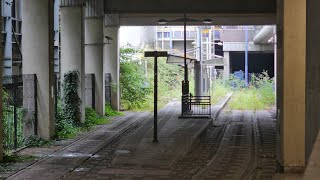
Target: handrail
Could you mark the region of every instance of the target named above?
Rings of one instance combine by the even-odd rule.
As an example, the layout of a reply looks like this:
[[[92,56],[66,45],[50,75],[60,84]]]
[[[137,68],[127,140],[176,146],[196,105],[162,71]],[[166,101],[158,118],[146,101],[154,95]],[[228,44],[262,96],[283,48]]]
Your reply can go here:
[[[202,118],[204,117],[211,118],[211,96],[192,96],[192,94],[187,94],[189,95],[183,95],[182,98],[182,107],[187,107],[187,109],[182,108],[182,117],[195,118]]]
[[[16,36],[16,34],[13,28],[12,29],[13,36],[14,38],[16,43],[15,43],[17,47],[19,52],[20,57],[21,61],[23,56],[22,55],[22,54],[19,42]]]

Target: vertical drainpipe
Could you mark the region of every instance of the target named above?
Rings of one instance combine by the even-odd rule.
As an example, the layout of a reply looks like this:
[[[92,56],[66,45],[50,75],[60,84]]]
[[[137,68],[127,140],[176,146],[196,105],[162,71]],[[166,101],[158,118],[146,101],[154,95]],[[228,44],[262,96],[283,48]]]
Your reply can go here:
[[[170,29],[170,49],[173,49],[173,42],[172,38],[173,34],[171,26]]]
[[[203,83],[202,68],[202,28],[203,27],[199,26],[198,31],[198,39],[199,53],[200,69],[200,92],[199,96],[202,96],[203,90]]]
[[[245,78],[246,86],[248,86],[248,28],[249,27],[245,26]]]
[[[154,49],[157,50],[158,48],[158,27],[156,27],[155,30],[155,38],[156,42],[155,40],[155,45]]]

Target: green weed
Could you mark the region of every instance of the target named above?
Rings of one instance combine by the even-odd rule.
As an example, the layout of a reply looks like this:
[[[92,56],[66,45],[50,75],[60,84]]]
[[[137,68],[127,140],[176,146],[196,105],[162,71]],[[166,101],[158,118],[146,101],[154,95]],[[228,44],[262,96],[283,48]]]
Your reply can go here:
[[[109,117],[118,116],[123,116],[124,114],[124,113],[113,110],[110,104],[106,104],[105,107],[105,115]]]
[[[25,140],[25,143],[24,141],[25,146],[30,147],[49,147],[53,145],[53,141],[51,141],[45,140],[37,136],[34,135],[29,137]]]

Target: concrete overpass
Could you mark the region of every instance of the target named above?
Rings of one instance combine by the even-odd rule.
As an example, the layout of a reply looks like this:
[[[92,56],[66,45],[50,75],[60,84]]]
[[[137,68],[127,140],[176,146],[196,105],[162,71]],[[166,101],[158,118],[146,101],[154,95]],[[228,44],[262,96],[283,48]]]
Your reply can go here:
[[[97,112],[103,115],[104,99],[104,72],[112,73],[112,79],[116,86],[112,102],[114,108],[119,108],[119,60],[118,33],[120,25],[156,25],[159,18],[174,19],[186,13],[188,17],[200,19],[211,18],[215,25],[277,24],[278,50],[277,74],[278,80],[277,91],[278,144],[279,150],[277,155],[280,164],[286,172],[303,170],[307,162],[320,127],[320,113],[319,109],[320,103],[320,63],[318,59],[320,55],[320,23],[317,19],[320,15],[320,2],[316,0],[241,0],[226,0],[222,1],[214,0],[164,0],[160,1],[152,0],[141,0],[137,1],[127,0],[61,0],[60,4],[61,24],[61,75],[71,70],[79,70],[81,77],[79,93],[83,103],[84,101],[84,76],[87,71],[96,75]],[[54,0],[29,0],[22,2],[22,36],[23,74],[36,74],[38,78],[38,110],[39,114],[38,133],[42,138],[49,139],[54,135],[54,111],[53,86],[54,58],[53,54],[54,46],[54,37],[53,14]],[[107,44],[104,36],[109,36],[114,39],[111,44]],[[83,113],[84,102],[81,107]]]

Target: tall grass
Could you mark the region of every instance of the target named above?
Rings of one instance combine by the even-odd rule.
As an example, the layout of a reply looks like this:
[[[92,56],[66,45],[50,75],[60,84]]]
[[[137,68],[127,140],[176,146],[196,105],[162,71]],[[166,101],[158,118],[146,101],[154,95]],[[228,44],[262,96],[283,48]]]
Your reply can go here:
[[[212,84],[212,89],[211,94],[212,104],[216,104],[218,102],[229,93],[233,91],[232,90],[228,82],[221,79],[221,78],[217,78]]]
[[[245,85],[245,82],[232,76],[230,78],[228,81],[220,79],[217,79],[213,84],[213,91],[211,95],[212,97],[212,103],[216,103],[228,93],[233,91],[233,95],[229,103],[229,107],[232,109],[243,110],[257,110],[266,109],[274,106],[275,102],[274,80],[268,76],[268,72],[263,72],[257,76],[252,75],[252,79],[247,88]]]

